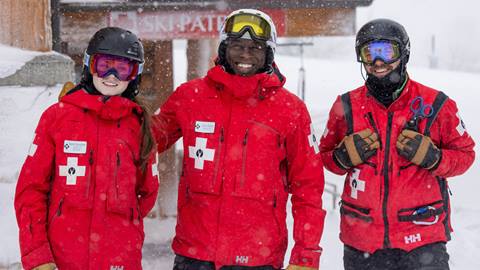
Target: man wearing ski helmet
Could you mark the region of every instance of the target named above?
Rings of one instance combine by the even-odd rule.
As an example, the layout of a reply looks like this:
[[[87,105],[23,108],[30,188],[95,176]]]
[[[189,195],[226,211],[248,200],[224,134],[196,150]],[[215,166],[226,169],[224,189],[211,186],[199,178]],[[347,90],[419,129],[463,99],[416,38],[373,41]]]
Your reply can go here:
[[[387,19],[376,19],[364,25],[358,32],[356,38],[357,59],[367,71],[365,85],[339,96],[332,107],[321,143],[322,158],[326,168],[335,174],[346,175],[341,204],[341,226],[340,238],[344,245],[344,266],[346,270],[397,269],[407,270],[420,269],[449,269],[446,245],[451,233],[449,195],[447,178],[463,174],[474,161],[474,142],[465,129],[455,102],[443,93],[412,80],[406,70],[410,54],[410,41],[404,27],[398,23]]]
[[[321,159],[308,112],[303,102],[283,88],[285,80],[273,62],[276,43],[276,33],[275,26],[269,16],[258,10],[244,9],[233,12],[227,17],[220,34],[220,42],[216,64],[204,78],[196,79],[181,85],[169,98],[155,117],[155,132],[160,151],[166,150],[182,136],[184,153],[183,172],[180,178],[178,198],[178,215],[175,238],[172,245],[176,256],[174,266],[176,270],[211,269],[268,270],[281,269],[287,247],[286,208],[288,195],[292,194],[295,245],[290,258],[289,270],[308,270],[318,269],[321,250],[319,246],[325,214],[321,199],[324,183]]]

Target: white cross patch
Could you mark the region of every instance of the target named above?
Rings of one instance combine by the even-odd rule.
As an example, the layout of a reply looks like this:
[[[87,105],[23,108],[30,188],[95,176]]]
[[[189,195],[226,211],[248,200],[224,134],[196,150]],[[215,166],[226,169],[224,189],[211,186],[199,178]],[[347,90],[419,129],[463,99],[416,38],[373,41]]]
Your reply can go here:
[[[461,135],[459,136],[463,136],[466,131],[465,125],[458,111],[456,115],[459,120],[459,123],[456,128],[458,132]]]
[[[195,159],[195,163],[194,168],[203,170],[204,165],[204,161],[212,161],[214,160],[214,156],[215,150],[213,149],[208,149],[207,146],[207,138],[203,138],[197,137],[196,140],[195,146],[189,146],[189,157]]]
[[[355,199],[359,198],[358,197],[358,191],[360,191],[364,192],[365,190],[365,181],[359,179],[360,173],[361,171],[358,169],[354,169],[354,170],[349,179],[351,190],[351,197]]]
[[[35,133],[33,139],[29,148],[29,152],[28,155],[32,157],[34,156],[38,146],[34,143],[35,137],[36,139],[36,135]]]
[[[326,126],[322,136],[324,138],[328,135],[329,131],[328,127]]]
[[[76,157],[68,157],[67,160],[67,165],[65,166],[59,166],[59,175],[62,176],[66,176],[66,184],[69,185],[76,185],[76,180],[78,176],[85,176],[86,167],[84,166],[78,166],[78,158]]]
[[[311,123],[310,126],[310,135],[308,135],[309,146],[314,148],[315,155],[319,153],[319,147],[315,134],[313,123]]]
[[[159,174],[158,167],[159,162],[158,157],[158,151],[155,155],[155,162],[156,163],[152,164],[152,176],[157,176],[158,178]]]

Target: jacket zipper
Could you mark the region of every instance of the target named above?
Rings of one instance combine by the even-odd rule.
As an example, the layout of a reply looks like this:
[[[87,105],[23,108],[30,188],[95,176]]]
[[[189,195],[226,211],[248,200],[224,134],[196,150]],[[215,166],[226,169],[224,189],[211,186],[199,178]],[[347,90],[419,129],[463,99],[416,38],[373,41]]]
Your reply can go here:
[[[216,181],[218,174],[219,167],[221,156],[222,147],[224,140],[224,128],[222,127],[220,131],[219,145],[217,149],[217,158],[215,162],[214,174],[211,188],[214,189]]]
[[[115,197],[118,201],[119,188],[118,181],[118,172],[120,165],[120,156],[118,150],[116,153],[116,164],[114,172],[114,177],[115,191]]]
[[[379,137],[380,150],[382,150],[382,142],[381,140],[379,131],[377,127],[373,118],[373,116],[371,112],[368,112],[366,115],[368,120],[373,128],[375,132]]]
[[[60,216],[62,212],[63,198],[62,198],[59,203],[57,210],[55,214],[52,218],[50,222],[50,223],[49,227],[50,226],[52,225],[54,220],[58,217],[60,217]]]
[[[89,192],[91,181],[93,166],[94,161],[93,154],[93,149],[90,149],[89,156],[89,162],[90,168],[88,174],[86,189],[85,197],[88,198]]]
[[[248,133],[248,127],[246,130],[242,144],[243,145],[242,160],[242,167],[241,180],[240,187],[243,188],[245,180],[246,163],[247,151]]]
[[[384,188],[383,201],[382,210],[384,222],[384,248],[389,248],[391,245],[389,237],[389,225],[387,211],[388,198],[389,186],[389,166],[390,168],[389,157],[390,145],[391,129],[393,117],[393,112],[388,112],[388,120],[386,134],[385,152],[384,159],[383,173],[384,175]]]
[[[281,224],[278,219],[276,215],[277,198],[276,189],[274,189],[273,204],[272,210],[272,214],[276,224],[278,233],[280,234],[281,232]]]

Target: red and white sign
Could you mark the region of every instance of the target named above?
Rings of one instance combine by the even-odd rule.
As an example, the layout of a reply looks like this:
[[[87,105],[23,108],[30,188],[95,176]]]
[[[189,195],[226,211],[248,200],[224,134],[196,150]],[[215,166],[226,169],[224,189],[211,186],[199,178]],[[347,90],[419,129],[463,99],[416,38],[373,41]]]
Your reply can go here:
[[[159,40],[216,38],[226,17],[231,12],[227,11],[187,11],[159,12],[154,11],[150,12],[146,11],[141,12],[135,11],[130,11],[126,12],[110,12],[109,25],[124,28],[130,30],[138,35],[141,39]],[[265,12],[270,15],[276,26],[278,35],[281,36],[285,33],[285,13],[281,10],[275,10]]]

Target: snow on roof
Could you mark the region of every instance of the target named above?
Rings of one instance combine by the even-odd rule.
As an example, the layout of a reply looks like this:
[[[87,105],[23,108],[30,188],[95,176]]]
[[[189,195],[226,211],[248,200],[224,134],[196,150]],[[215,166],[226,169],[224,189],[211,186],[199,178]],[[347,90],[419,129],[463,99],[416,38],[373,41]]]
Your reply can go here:
[[[21,48],[11,47],[0,43],[0,79],[12,75],[23,66],[25,65],[25,63],[31,60],[36,56],[43,54],[45,54],[41,52],[31,51],[20,49]]]

